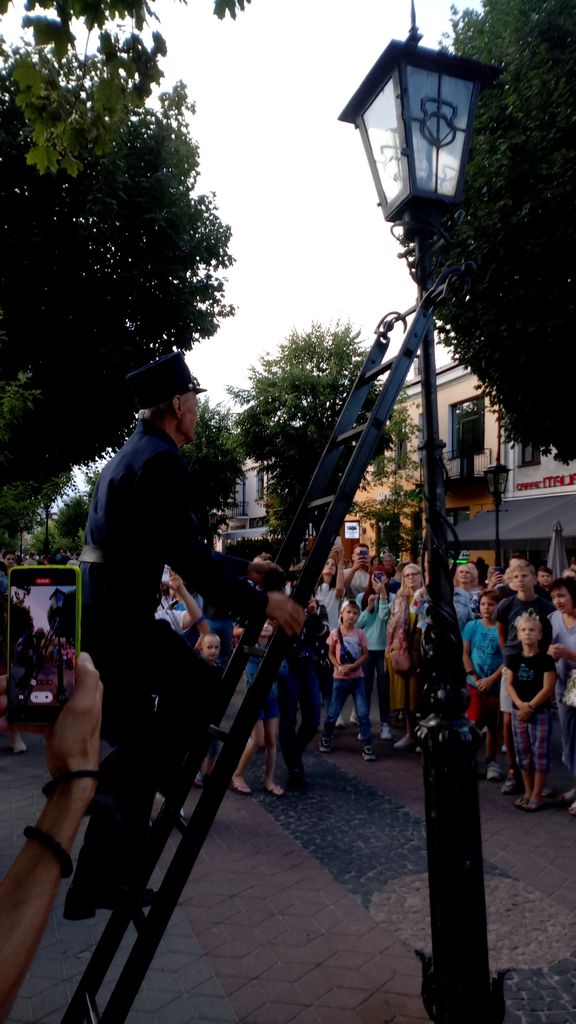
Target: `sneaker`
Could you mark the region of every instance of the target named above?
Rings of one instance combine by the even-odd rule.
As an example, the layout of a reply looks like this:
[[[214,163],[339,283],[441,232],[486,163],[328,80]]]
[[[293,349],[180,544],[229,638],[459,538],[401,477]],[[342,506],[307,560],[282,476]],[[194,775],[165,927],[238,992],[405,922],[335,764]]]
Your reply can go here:
[[[350,724],[354,725],[358,725],[359,723],[356,712],[357,711],[353,710],[350,716]]]
[[[343,718],[342,715],[339,715],[335,723],[335,728],[338,729],[342,729],[346,727],[346,723]]]
[[[27,746],[24,741],[19,737],[14,743],[12,747],[13,753],[16,754],[22,753],[27,751]]]
[[[500,782],[502,779],[502,772],[499,766],[495,761],[492,761],[487,763],[486,770],[486,780],[493,782]]]
[[[521,788],[518,784],[515,776],[513,773],[508,775],[508,776],[501,788],[501,794],[506,795],[514,795],[520,792]]]
[[[332,751],[332,747],[331,740],[327,737],[323,736],[320,740],[318,750],[322,753],[329,753]]]
[[[414,740],[407,736],[405,736],[394,743],[394,748],[400,750],[412,750],[417,746]]]
[[[385,722],[381,724],[380,737],[381,740],[391,740],[392,736],[391,730],[389,724]]]
[[[362,750],[362,756],[364,760],[372,762],[376,760],[376,756],[372,747],[373,746],[364,746]]]

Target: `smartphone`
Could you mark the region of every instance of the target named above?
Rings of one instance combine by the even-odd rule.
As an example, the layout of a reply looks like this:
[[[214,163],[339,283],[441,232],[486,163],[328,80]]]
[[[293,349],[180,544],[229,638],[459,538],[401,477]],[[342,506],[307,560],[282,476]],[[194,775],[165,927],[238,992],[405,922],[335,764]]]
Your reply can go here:
[[[80,646],[81,576],[78,566],[47,566],[13,567],[9,572],[8,629],[8,664],[7,715],[9,723],[16,725],[52,724],[74,691],[76,657]]]
[[[375,571],[373,574],[373,579],[377,581],[377,582],[381,582],[382,580],[383,575],[382,571]]]

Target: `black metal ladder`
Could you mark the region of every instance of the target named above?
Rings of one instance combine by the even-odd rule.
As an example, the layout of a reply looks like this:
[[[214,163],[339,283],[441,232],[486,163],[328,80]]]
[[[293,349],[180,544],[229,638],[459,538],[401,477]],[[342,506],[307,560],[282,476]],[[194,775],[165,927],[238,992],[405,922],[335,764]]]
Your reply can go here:
[[[175,828],[182,836],[148,910],[124,908],[113,911],[62,1020],[62,1024],[121,1024],[125,1021],[216,816],[268,692],[284,658],[290,640],[277,628],[261,659],[260,666],[227,732],[217,728],[234,694],[250,655],[263,652],[255,646],[264,621],[263,617],[249,622],[222,676],[221,699],[211,731],[224,740],[213,770],[206,782],[187,825],[181,821],[180,811],[191,789],[210,738],[201,750],[190,750],[151,828],[146,853],[146,884]],[[423,338],[432,326],[434,309],[455,280],[466,274],[467,267],[445,269],[419,305],[403,314],[392,314],[380,322],[374,343],[344,405],[309,486],[276,560],[287,571],[297,558],[311,522],[314,527],[314,540],[291,596],[304,606],[307,602],[364,475],[373,457]],[[105,1007],[98,1011],[96,998],[131,925],[137,934]],[[386,360],[392,328],[402,322],[406,334],[395,357]],[[373,385],[384,377],[383,385],[374,399]],[[407,318],[414,314],[413,320],[407,329]]]

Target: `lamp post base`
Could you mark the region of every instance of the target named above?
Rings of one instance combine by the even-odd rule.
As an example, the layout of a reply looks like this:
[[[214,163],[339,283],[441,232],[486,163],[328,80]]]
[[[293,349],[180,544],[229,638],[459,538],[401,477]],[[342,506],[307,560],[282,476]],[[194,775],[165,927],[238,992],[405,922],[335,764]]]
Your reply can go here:
[[[417,950],[423,969],[422,992],[424,1006],[431,1020],[440,1024],[502,1024],[505,1014],[503,990],[505,971],[490,980],[488,957],[476,757],[481,741],[477,727],[466,717],[444,715],[436,711],[421,722],[418,732],[423,752],[424,782],[433,956],[429,957]],[[464,944],[462,925],[463,916],[476,926],[467,930]]]

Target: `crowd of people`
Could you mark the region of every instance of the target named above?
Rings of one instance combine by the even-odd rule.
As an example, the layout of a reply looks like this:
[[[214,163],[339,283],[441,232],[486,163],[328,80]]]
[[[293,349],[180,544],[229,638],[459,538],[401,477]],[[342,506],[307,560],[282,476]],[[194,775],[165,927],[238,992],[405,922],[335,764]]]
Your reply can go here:
[[[356,544],[347,562],[339,538],[331,551],[307,607],[303,627],[294,637],[230,785],[241,796],[253,792],[244,775],[258,750],[265,750],[264,790],[277,798],[306,786],[303,752],[317,735],[319,752],[332,754],[338,731],[350,726],[357,731],[361,756],[367,761],[377,760],[372,734],[400,751],[418,750],[417,726],[424,709],[421,639],[426,622],[427,595],[420,565],[400,562],[393,554],[371,555],[366,543]],[[563,696],[572,671],[576,680],[576,566],[573,562],[557,580],[547,566],[534,567],[519,553],[512,556],[506,572],[486,566],[484,562],[459,564],[454,574],[454,611],[463,642],[463,663],[469,700],[468,714],[484,735],[485,778],[502,784],[502,794],[517,796],[516,807],[532,812],[544,806],[553,722],[557,720],[561,736],[563,761],[575,779],[574,788],[558,797],[576,817],[576,710]],[[155,620],[164,622],[220,675],[244,626],[229,615],[205,604],[199,593],[189,591],[181,576],[166,565],[160,580]],[[212,770],[220,746],[214,739],[195,782],[201,787]],[[6,550],[0,568],[32,563]],[[15,754],[27,751],[20,732],[10,730],[10,741]],[[263,627],[258,645],[266,647],[275,626],[269,619]],[[245,672],[245,686],[249,686],[260,661],[252,656]],[[278,747],[285,766],[285,784],[281,786],[276,779]],[[371,714],[374,683],[376,687],[378,728],[373,730]],[[72,556],[62,549],[52,558],[67,563]],[[259,559],[270,562],[270,555],[262,551]],[[350,716],[343,712],[350,697]],[[535,676],[527,688],[526,678]]]
[[[218,679],[239,632],[251,617],[265,621],[257,646],[264,649],[274,629],[283,629],[288,639],[287,653],[230,783],[235,795],[250,796],[245,771],[259,749],[265,750],[263,789],[275,799],[285,795],[276,778],[277,746],[285,764],[287,789],[298,790],[307,785],[303,752],[317,736],[320,754],[332,755],[339,728],[346,728],[345,707],[352,700],[351,723],[364,761],[375,762],[371,707],[376,682],[379,743],[392,742],[399,755],[418,748],[418,723],[424,708],[422,642],[430,601],[419,565],[399,562],[392,553],[371,554],[366,543],[355,544],[349,565],[337,540],[305,609],[277,588],[279,570],[265,552],[251,562],[215,553],[207,544],[194,513],[193,483],[179,448],[194,441],[201,388],[180,352],[173,352],[127,375],[138,416],[137,429],[102,471],[90,507],[83,550],[77,558],[62,550],[39,561],[79,562],[82,573],[84,655],[77,660],[78,688],[55,726],[46,730],[48,766],[52,775],[45,812],[25,833],[27,843],[1,888],[0,913],[12,904],[25,872],[32,896],[20,903],[27,940],[19,951],[9,943],[10,983],[0,990],[0,1001],[10,1000],[38,938],[61,876],[69,877],[73,870],[69,852],[84,811],[90,806],[90,817],[63,913],[70,920],[92,917],[99,908],[145,906],[146,840],[155,793],[166,793],[189,749],[205,744],[220,707]],[[575,787],[556,799],[576,816],[576,569],[555,580],[547,566],[533,567],[520,553],[511,558],[506,573],[482,563],[459,565],[454,578],[454,623],[463,635],[462,675],[469,695],[468,715],[485,734],[486,779],[502,782],[502,794],[516,794],[516,808],[530,814],[543,808],[546,796],[555,708],[561,733],[563,762],[574,778]],[[147,557],[131,563],[130,592],[126,601],[125,548],[127,536]],[[218,740],[213,739],[195,782],[203,786],[219,754]],[[6,551],[0,570],[0,596],[6,598],[8,569],[18,561],[15,551]],[[246,670],[245,686],[250,686],[259,660],[257,649]],[[99,734],[111,749],[97,769]],[[51,864],[51,885],[43,890],[44,862]],[[0,681],[0,717],[5,711],[5,676]],[[506,778],[499,765],[501,750],[507,756]],[[32,553],[23,564],[37,564]]]

